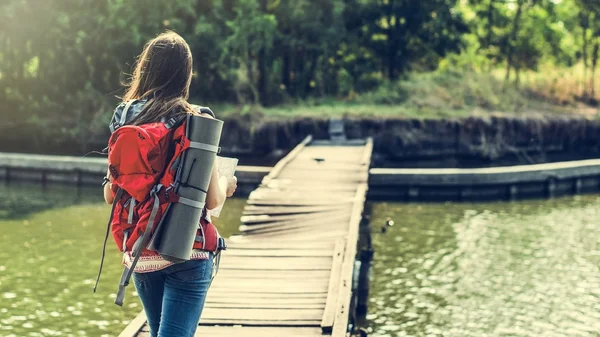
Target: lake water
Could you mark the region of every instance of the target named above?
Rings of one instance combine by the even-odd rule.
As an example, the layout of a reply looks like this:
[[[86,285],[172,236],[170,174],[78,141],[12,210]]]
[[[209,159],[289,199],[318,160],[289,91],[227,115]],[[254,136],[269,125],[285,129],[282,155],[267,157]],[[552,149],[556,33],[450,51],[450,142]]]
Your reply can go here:
[[[513,203],[471,204],[412,204],[378,203],[371,204],[374,247],[376,251],[373,263],[369,309],[366,324],[372,336],[475,337],[527,336],[536,337],[578,336],[585,337],[600,336],[600,196],[580,196],[571,198]],[[91,293],[98,266],[109,207],[102,202],[100,188],[76,190],[60,187],[41,188],[37,186],[12,184],[0,188],[0,337],[42,336],[116,336],[141,309],[131,285],[123,309],[113,304],[121,270],[120,255],[111,239],[98,293]],[[237,232],[244,199],[227,200],[226,211],[216,222],[225,237]],[[380,229],[388,216],[396,221],[383,235]]]
[[[75,190],[57,186],[44,189],[38,186],[11,184],[0,188],[0,337],[48,336],[73,336],[112,337],[117,335],[142,308],[131,284],[128,288],[128,293],[123,308],[116,306],[114,301],[122,268],[120,264],[120,255],[111,237],[107,246],[107,255],[101,280],[97,294],[92,292],[99,265],[103,240],[110,207],[103,202],[100,188]],[[232,199],[227,201],[226,208],[220,219],[215,221],[224,237],[236,233],[245,199]]]
[[[368,324],[372,336],[408,336],[483,337],[487,336],[574,337],[600,336],[600,196],[578,196],[561,199],[512,203],[474,204],[409,204],[379,203],[372,206],[373,241],[375,253],[370,290]],[[381,228],[388,216],[395,220],[395,225],[382,235]]]

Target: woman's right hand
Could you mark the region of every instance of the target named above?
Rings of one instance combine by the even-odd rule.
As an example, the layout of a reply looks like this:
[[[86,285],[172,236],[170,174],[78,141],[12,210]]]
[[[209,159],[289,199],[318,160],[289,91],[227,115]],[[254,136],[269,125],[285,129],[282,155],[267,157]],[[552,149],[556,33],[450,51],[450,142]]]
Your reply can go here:
[[[234,176],[230,178],[228,176],[227,181],[226,197],[231,197],[235,192],[237,188],[237,178]]]

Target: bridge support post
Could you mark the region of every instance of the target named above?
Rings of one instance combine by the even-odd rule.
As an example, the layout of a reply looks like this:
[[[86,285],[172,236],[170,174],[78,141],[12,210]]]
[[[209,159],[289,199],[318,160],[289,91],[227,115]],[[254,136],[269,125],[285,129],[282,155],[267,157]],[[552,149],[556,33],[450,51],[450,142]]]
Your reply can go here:
[[[364,243],[360,246],[362,247],[359,258],[360,258],[358,281],[357,298],[356,313],[358,317],[363,317],[367,314],[368,308],[369,287],[370,269],[371,262],[374,255],[374,251],[372,245],[372,241],[370,223],[368,217],[363,217],[361,224],[361,229],[360,231],[363,237]]]
[[[368,308],[369,286],[370,268],[370,264],[372,260],[374,253],[372,249],[370,250],[366,249],[362,251],[360,257],[361,261],[359,274],[358,301],[356,310],[359,317],[367,314]]]
[[[518,198],[519,190],[517,185],[515,184],[513,184],[509,186],[509,201],[516,201]]]
[[[5,170],[5,186],[9,186],[11,178],[11,169],[8,167],[6,167]]]
[[[574,193],[576,194],[580,194],[582,193],[583,183],[582,179],[580,178],[576,178],[574,181]]]
[[[554,198],[555,196],[556,184],[556,180],[552,178],[551,178],[547,180],[546,187],[546,194],[548,198]]]

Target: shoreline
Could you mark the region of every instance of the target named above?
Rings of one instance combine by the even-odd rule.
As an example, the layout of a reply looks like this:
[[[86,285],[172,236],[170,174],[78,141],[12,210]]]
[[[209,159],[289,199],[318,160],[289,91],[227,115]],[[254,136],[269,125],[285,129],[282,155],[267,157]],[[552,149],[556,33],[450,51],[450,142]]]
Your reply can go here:
[[[431,201],[468,201],[515,200],[533,198],[550,198],[563,195],[600,192],[600,159],[585,160],[526,165],[504,166],[485,168],[391,168],[372,167],[369,171],[369,200],[416,202]],[[83,158],[64,156],[0,153],[0,179],[9,184],[13,181],[25,181],[38,183],[44,186],[48,184],[70,184],[76,187],[87,186],[99,186],[106,171],[106,160],[102,158]],[[247,197],[264,179],[271,171],[273,167],[257,166],[239,166],[237,172],[239,196]]]
[[[373,166],[393,168],[460,168],[531,164],[600,158],[600,122],[578,116],[539,116],[523,117],[490,115],[450,119],[412,119],[381,117],[347,117],[343,119],[346,136],[350,139],[362,139],[370,137],[374,139]],[[328,139],[329,120],[325,118],[307,118],[273,119],[247,116],[231,116],[224,118],[225,125],[221,141],[222,155],[240,158],[240,165],[259,166],[272,166],[297,144],[310,134],[316,139]],[[45,135],[38,130],[32,133],[17,127],[0,131],[0,152],[39,153],[76,156],[103,148],[109,135],[108,131],[91,135],[84,144],[74,139],[67,139],[54,135]]]

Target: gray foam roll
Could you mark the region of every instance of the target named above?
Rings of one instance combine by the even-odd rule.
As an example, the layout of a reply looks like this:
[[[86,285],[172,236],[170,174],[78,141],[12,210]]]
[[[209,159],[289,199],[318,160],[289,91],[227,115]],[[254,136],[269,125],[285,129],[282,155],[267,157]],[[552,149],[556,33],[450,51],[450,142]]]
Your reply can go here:
[[[202,214],[202,209],[179,202],[170,205],[157,228],[149,248],[160,253],[163,258],[174,263],[179,263],[189,260]],[[207,149],[195,148],[191,147],[184,152],[178,174],[180,183],[175,191],[180,197],[200,202],[204,205],[213,167],[216,157],[216,152]],[[214,147],[218,147],[222,131],[223,121],[197,116],[188,116],[186,135],[190,141]]]

